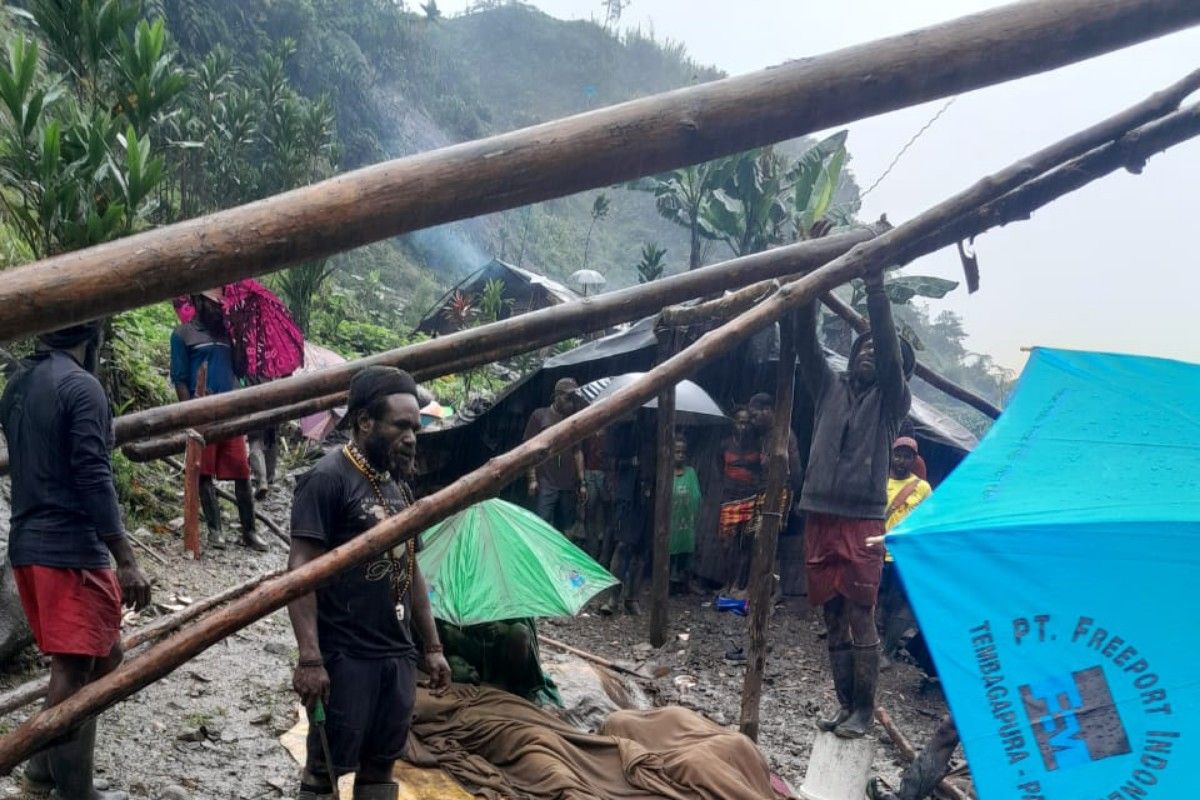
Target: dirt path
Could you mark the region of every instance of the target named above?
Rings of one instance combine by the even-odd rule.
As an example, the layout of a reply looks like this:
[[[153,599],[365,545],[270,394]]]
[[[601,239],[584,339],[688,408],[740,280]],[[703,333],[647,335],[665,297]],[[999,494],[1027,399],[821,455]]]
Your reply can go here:
[[[285,612],[278,612],[220,643],[174,673],[103,715],[97,761],[101,777],[140,800],[228,800],[232,798],[294,798],[297,769],[277,738],[295,723],[296,705],[289,686],[296,650]],[[745,620],[713,611],[706,597],[694,596],[672,599],[673,640],[660,652],[652,652],[646,640],[646,616],[603,618],[592,614],[565,621],[546,621],[543,633],[619,662],[648,663],[662,675],[655,682],[661,701],[681,703],[732,727],[737,722],[744,666],[724,662],[724,652],[744,639]],[[799,787],[814,736],[814,718],[834,704],[818,619],[799,599],[778,608],[772,623],[773,649],[764,686],[761,744],[774,768]],[[237,546],[209,554],[199,563],[186,558],[176,534],[153,536],[154,547],[169,560],[168,568],[139,553],[154,582],[157,601],[169,603],[177,593],[197,600],[283,564],[286,554],[277,539],[268,554],[258,554]],[[922,745],[946,709],[939,693],[922,691],[922,675],[913,667],[900,664],[882,677],[881,701],[918,748]],[[883,736],[876,753],[876,770],[889,779],[897,774],[896,752]],[[30,660],[28,670],[3,676],[3,689],[24,682],[39,666]],[[0,779],[0,797],[21,797],[15,776]],[[285,519],[282,496],[267,506],[276,519]],[[24,716],[0,722],[6,731]]]

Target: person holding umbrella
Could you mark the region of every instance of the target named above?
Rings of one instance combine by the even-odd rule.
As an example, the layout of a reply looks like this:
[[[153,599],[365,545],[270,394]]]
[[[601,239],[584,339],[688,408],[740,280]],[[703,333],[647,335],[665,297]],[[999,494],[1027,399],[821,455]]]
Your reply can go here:
[[[435,693],[448,687],[451,675],[436,630],[425,580],[416,559],[417,543],[414,538],[367,563],[352,566],[324,586],[287,606],[300,653],[292,686],[317,720],[323,705],[328,707],[327,723],[310,727],[307,763],[302,773],[299,800],[326,800],[340,774],[356,773],[354,800],[396,800],[399,791],[391,770],[405,748],[416,688],[417,633],[423,645],[426,666]],[[359,371],[351,381],[347,409],[352,441],[328,453],[297,484],[292,512],[289,568],[296,569],[374,527],[413,502],[412,492],[401,478],[412,466],[420,423],[416,383],[407,373],[392,367],[372,366]],[[322,736],[327,740],[329,756],[323,755]]]
[[[881,550],[869,547],[866,539],[884,533],[889,454],[911,402],[907,379],[915,363],[911,347],[904,348],[895,328],[881,271],[865,274],[870,330],[851,343],[847,372],[835,373],[827,363],[817,332],[818,307],[815,301],[803,309],[797,366],[815,407],[810,455],[799,505],[805,512],[805,554],[810,604],[822,606],[828,633],[827,643],[839,708],[835,715],[818,723],[819,728],[845,738],[863,737],[872,724],[880,661],[879,642],[873,618],[883,564]]]

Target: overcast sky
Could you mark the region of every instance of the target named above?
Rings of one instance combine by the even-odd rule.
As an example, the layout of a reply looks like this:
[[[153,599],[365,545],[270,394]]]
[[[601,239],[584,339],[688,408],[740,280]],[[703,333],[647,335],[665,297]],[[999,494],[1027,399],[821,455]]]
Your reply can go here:
[[[962,313],[971,336],[967,346],[1015,369],[1024,364],[1023,346],[1038,345],[1148,354],[1200,362],[1200,257],[1197,253],[1200,230],[1200,140],[1193,140],[1152,159],[1141,177],[1118,173],[1056,202],[1028,221],[986,234],[976,242],[982,274],[980,291],[969,297],[963,287],[935,305]],[[861,218],[871,221],[884,212],[896,224],[1014,160],[1131,105],[1200,66],[1200,29],[1194,29],[1066,68],[961,96],[906,154],[890,175],[865,200]],[[621,24],[652,26],[657,36],[684,42],[694,59],[736,74],[886,36],[1000,5],[992,0],[844,0],[838,3],[807,3],[784,0],[633,0]],[[898,151],[945,102],[939,101],[850,124],[849,145],[860,186],[867,187],[880,175]],[[590,18],[601,14],[600,0],[535,0],[534,5],[559,18]],[[914,263],[907,271],[961,278],[958,256],[951,248]],[[445,13],[460,12],[468,0],[441,0]]]

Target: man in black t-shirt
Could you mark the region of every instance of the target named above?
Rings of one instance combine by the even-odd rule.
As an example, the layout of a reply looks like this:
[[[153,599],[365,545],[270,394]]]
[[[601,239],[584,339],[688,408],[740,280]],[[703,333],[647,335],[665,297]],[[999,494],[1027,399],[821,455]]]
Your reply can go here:
[[[391,772],[405,745],[414,703],[417,648],[412,632],[415,624],[435,692],[448,687],[450,674],[435,627],[425,583],[416,561],[416,539],[367,562],[350,567],[313,593],[291,602],[289,611],[298,644],[300,660],[292,684],[307,707],[323,700],[327,708],[326,728],[334,774],[330,774],[316,726],[310,729],[307,764],[302,774],[299,800],[324,800],[339,775],[355,772],[355,800],[395,800],[399,791]],[[351,380],[347,415],[352,427],[351,443],[326,454],[297,484],[292,512],[290,569],[294,569],[347,542],[403,509],[412,501],[409,488],[397,477],[409,471],[415,452],[419,413],[415,382],[407,373],[391,367],[368,367]]]

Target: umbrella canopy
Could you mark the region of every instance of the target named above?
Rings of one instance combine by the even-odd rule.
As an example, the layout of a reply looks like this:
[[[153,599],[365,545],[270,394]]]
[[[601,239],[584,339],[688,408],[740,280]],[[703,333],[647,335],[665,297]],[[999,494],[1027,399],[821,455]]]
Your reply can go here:
[[[595,270],[587,269],[582,269],[575,272],[571,275],[571,279],[581,286],[587,287],[596,286],[601,286],[606,284],[606,279],[602,274]]]
[[[434,616],[458,626],[516,618],[573,616],[595,595],[619,581],[545,521],[528,510],[502,500],[484,500],[452,516],[423,533],[424,546],[417,559],[428,586]]]
[[[709,394],[697,384],[685,379],[676,385],[676,413],[679,424],[698,425],[724,424],[730,421]],[[584,385],[580,390],[581,395],[590,403],[607,397],[646,373],[632,372],[612,377],[602,378]],[[657,397],[642,406],[648,409],[657,409],[658,405]]]
[[[1194,764],[1200,763],[1200,645],[1186,620],[1200,573],[1200,427],[1200,366],[1151,358],[1036,349],[1009,405],[979,446],[888,540],[936,663],[982,800],[1035,796],[1053,800],[1110,797],[1188,797],[1195,791]]]
[[[269,380],[290,376],[304,365],[305,340],[284,302],[255,279],[244,279],[228,285],[201,293],[221,304],[225,315],[226,328],[233,345],[245,353],[247,377],[256,379]],[[178,316],[185,324],[196,315],[190,297],[179,297],[173,303]]]

